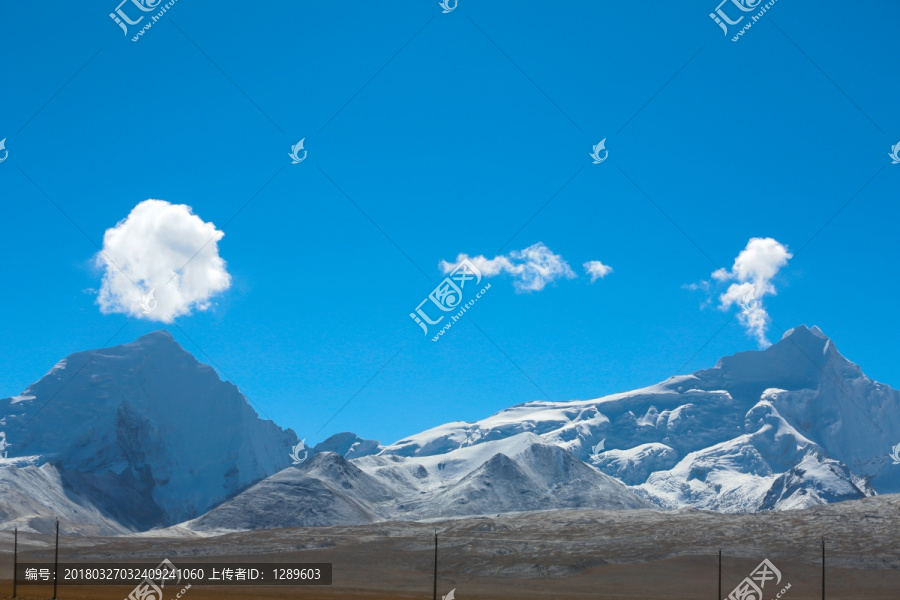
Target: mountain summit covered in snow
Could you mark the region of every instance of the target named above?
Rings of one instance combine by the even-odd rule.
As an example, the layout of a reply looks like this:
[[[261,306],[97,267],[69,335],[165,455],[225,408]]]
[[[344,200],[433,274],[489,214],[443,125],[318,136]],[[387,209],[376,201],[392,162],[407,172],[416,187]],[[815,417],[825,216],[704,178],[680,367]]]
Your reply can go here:
[[[46,530],[44,521],[60,514],[62,522],[93,523],[98,533],[145,529],[176,523],[197,516],[255,482],[290,465],[289,448],[298,441],[295,433],[260,418],[233,384],[222,381],[210,366],[200,363],[166,332],[156,331],[127,344],[95,351],[79,352],[66,357],[20,395],[0,400],[0,492],[0,521]]]
[[[664,507],[692,507],[731,512],[797,508],[884,493],[900,492],[900,468],[889,459],[891,447],[900,441],[900,393],[866,377],[858,366],[844,358],[820,329],[801,326],[786,332],[781,341],[765,350],[743,352],[721,359],[716,366],[645,388],[586,401],[524,403],[474,423],[456,422],[437,427],[388,445],[380,455],[407,457],[433,456],[527,432],[534,433],[632,487],[639,494]]]

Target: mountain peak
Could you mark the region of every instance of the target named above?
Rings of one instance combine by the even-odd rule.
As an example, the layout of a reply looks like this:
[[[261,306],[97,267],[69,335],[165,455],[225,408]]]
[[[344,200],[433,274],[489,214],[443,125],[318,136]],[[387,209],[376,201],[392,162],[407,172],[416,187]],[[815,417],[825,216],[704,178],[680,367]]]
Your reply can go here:
[[[858,367],[842,356],[829,338],[816,326],[809,328],[803,324],[786,331],[780,341],[764,350],[745,351],[721,358],[714,368],[697,371],[694,375],[707,383],[706,389],[723,389],[746,398],[758,398],[765,389],[775,387],[786,389],[816,389],[825,374],[826,367],[858,371]]]
[[[135,342],[145,342],[168,341],[175,341],[174,338],[168,330],[161,329],[146,334],[138,338]]]
[[[811,358],[817,355],[830,359],[833,355],[840,356],[831,340],[816,326],[809,328],[804,325],[800,325],[784,332],[781,340],[764,352],[768,352],[774,348],[781,346],[787,346],[789,352],[795,354],[799,351]]]
[[[4,454],[11,458],[36,457],[36,465],[47,463],[61,470],[67,480],[104,490],[118,489],[149,500],[152,505],[134,525],[142,528],[172,523],[199,515],[232,493],[289,465],[291,448],[297,441],[296,434],[260,419],[236,386],[221,380],[213,368],[198,361],[166,331],[155,331],[126,344],[73,354],[60,361],[54,369],[15,398],[0,399],[0,436]]]
[[[156,330],[140,337],[130,343],[122,344],[121,347],[132,349],[157,349],[169,352],[180,350],[183,353],[189,354],[173,336],[168,330]]]
[[[343,432],[333,435],[313,448],[313,452],[317,454],[325,452],[334,452],[347,459],[360,457],[378,453],[384,448],[377,440],[366,440],[351,432]]]
[[[804,324],[786,331],[780,341],[766,351],[781,346],[787,346],[790,352],[795,354],[799,352],[804,355],[807,362],[813,361],[821,367],[827,363],[858,369],[856,365],[847,359],[839,352],[834,343],[818,326],[807,328]]]
[[[815,325],[811,328],[801,324],[797,327],[786,330],[781,339],[785,340],[791,337],[796,336],[800,338],[807,338],[811,336],[818,338],[821,340],[830,340],[822,331],[819,327]]]

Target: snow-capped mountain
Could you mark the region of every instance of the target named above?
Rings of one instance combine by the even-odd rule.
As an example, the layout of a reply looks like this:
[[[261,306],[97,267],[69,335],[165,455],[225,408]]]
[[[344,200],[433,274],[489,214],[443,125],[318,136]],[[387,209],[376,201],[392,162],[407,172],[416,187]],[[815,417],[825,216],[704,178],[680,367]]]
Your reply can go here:
[[[49,531],[56,516],[71,532],[114,534],[182,523],[196,530],[369,523],[389,519],[414,520],[562,508],[694,507],[730,512],[790,509],[900,491],[900,468],[888,456],[900,439],[900,393],[866,377],[858,366],[845,359],[821,331],[800,326],[765,351],[744,352],[721,359],[716,366],[638,390],[590,400],[524,403],[477,422],[451,422],[385,446],[349,433],[338,434],[312,448],[309,461],[291,468],[291,449],[298,442],[296,434],[259,418],[239,391],[180,347],[167,332],[155,332],[123,346],[72,354],[18,396],[0,401],[0,527]]]
[[[569,453],[531,433],[523,433],[506,439],[458,449],[439,455],[412,457],[389,455],[372,455],[348,461],[332,451],[319,454],[299,466],[286,469],[252,487],[184,526],[199,531],[365,524],[391,519],[413,520],[569,508],[599,508],[608,509],[649,508],[653,505],[630,491],[620,482],[577,459]]]
[[[108,533],[123,529],[140,530],[179,522],[198,516],[253,483],[290,465],[290,447],[298,442],[295,433],[259,418],[235,385],[221,381],[212,368],[197,361],[166,332],[157,331],[126,345],[71,354],[18,396],[0,400],[0,476],[0,489],[42,502],[14,502],[6,492],[0,500],[0,521],[4,527],[40,525],[41,519],[58,513],[73,523],[90,524]]]
[[[686,376],[677,376],[651,387],[586,401],[525,403],[474,423],[452,422],[387,445],[378,457],[434,457],[527,432],[534,433],[629,485],[640,494],[665,507],[693,507],[732,512],[797,508],[880,493],[900,493],[900,470],[888,457],[892,446],[900,441],[900,393],[866,377],[858,366],[844,358],[820,329],[802,326],[787,332],[780,342],[763,351],[744,352],[721,359],[715,367]]]
[[[384,448],[378,441],[362,439],[354,433],[346,432],[335,434],[315,446],[312,450],[314,454],[326,452],[332,452],[338,454],[347,459],[357,458],[379,453]]]

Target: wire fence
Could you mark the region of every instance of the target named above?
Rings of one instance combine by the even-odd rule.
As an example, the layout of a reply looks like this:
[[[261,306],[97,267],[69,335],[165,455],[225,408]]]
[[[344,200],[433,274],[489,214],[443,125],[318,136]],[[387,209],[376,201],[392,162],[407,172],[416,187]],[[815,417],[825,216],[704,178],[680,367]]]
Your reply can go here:
[[[758,600],[807,600],[833,598],[897,599],[900,586],[900,556],[895,552],[870,553],[862,546],[824,539],[799,545],[787,534],[781,544],[758,544],[751,540],[734,540],[722,546],[683,545],[668,536],[649,537],[609,536],[602,530],[510,532],[486,520],[479,531],[454,531],[458,525],[397,524],[381,527],[262,530],[203,537],[131,536],[108,538],[11,532],[10,560],[0,567],[0,579],[8,579],[12,598],[126,598],[130,600],[168,600],[181,592],[199,600],[206,597],[409,598],[452,600],[474,598],[604,598]],[[265,586],[271,581],[191,581],[188,589],[171,585],[157,596],[133,596],[132,581],[112,586],[89,580],[63,580],[62,573],[77,565],[117,567],[163,561],[171,565],[207,566],[207,575],[253,562],[265,573],[277,566],[328,565],[328,585],[294,581],[289,587]],[[26,569],[41,565],[56,576],[49,580],[26,580]],[[710,532],[711,543],[722,533]]]

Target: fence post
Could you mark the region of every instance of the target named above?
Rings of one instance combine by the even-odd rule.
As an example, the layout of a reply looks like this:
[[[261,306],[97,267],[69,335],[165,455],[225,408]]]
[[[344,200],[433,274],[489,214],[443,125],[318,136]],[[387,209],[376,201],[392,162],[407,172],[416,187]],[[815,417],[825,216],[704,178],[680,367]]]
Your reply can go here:
[[[718,593],[717,600],[722,600],[722,552],[721,547],[718,552]]]
[[[437,584],[438,562],[438,535],[435,529],[434,540],[434,565],[433,588],[433,600],[437,600]]]
[[[14,552],[13,575],[13,592],[12,597],[15,598],[17,597],[17,526],[14,530]]]
[[[57,518],[56,523],[56,536],[55,547],[54,570],[54,585],[53,600],[57,600],[58,567],[59,534],[59,523]]]
[[[822,600],[825,600],[825,546],[824,537],[823,535],[821,544],[822,546],[822,585],[821,583],[822,591]]]

